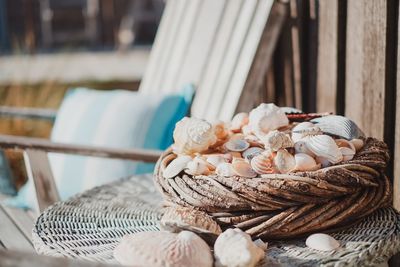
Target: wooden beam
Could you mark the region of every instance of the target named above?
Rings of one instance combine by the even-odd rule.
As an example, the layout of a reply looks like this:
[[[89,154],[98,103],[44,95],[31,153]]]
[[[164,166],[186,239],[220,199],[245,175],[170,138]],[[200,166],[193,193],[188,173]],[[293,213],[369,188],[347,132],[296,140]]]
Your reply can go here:
[[[387,0],[364,1],[354,0],[349,0],[347,8],[348,17],[347,22],[346,73],[345,115],[352,119],[365,131],[366,135],[378,138],[383,139],[384,135],[385,88],[385,73],[386,69],[385,62],[386,37],[387,31],[386,25],[387,15]]]
[[[30,119],[39,119],[53,121],[55,120],[57,114],[57,110],[50,109],[34,108],[8,107],[10,106],[0,106],[0,116],[7,117]]]
[[[123,159],[147,162],[156,162],[162,153],[161,151],[140,149],[120,149],[90,146],[86,145],[77,145],[61,143],[52,142],[45,139],[37,138],[30,138],[4,135],[0,135],[0,148],[5,149],[14,149],[27,150],[25,149],[41,150],[46,152],[50,152],[68,154],[76,154],[99,157]]]

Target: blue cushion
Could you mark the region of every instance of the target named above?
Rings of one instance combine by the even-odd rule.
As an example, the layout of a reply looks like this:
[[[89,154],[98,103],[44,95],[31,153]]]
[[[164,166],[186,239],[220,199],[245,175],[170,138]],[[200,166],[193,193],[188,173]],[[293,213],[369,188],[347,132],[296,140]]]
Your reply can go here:
[[[104,91],[82,88],[72,89],[66,95],[58,112],[51,136],[52,141],[58,142],[120,148],[141,148],[164,149],[172,143],[172,133],[176,122],[186,115],[190,107],[194,89],[192,85],[187,85],[179,93],[166,95],[160,94],[150,94],[120,90]],[[154,164],[142,164],[131,161],[49,153],[49,160],[61,199],[65,199],[77,193],[102,184],[111,182],[120,178],[139,173],[152,172]],[[21,190],[16,198],[9,203],[26,208],[34,208],[31,204],[36,202],[32,180],[28,182]]]

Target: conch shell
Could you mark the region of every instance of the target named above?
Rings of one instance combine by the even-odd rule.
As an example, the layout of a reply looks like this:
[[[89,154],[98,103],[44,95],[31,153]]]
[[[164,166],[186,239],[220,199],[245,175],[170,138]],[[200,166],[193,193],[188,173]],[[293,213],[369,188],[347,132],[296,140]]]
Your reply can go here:
[[[283,111],[273,103],[266,104],[264,103],[251,111],[249,115],[249,125],[256,136],[261,139],[261,137],[265,135],[270,131],[277,129],[281,127],[289,125],[289,120]]]
[[[204,120],[199,119],[195,118],[190,118],[186,117],[179,121],[176,125],[173,135],[175,143],[174,146],[174,151],[178,154],[185,154],[189,155],[202,152],[206,150],[217,141],[217,137],[211,124]]]
[[[274,158],[274,164],[280,173],[288,173],[294,170],[295,169],[296,163],[294,156],[291,154],[285,149],[280,149]]]
[[[256,173],[261,174],[267,174],[276,173],[277,171],[274,166],[274,162],[272,154],[269,152],[264,152],[260,154],[259,154],[251,159],[251,166]]]
[[[277,130],[275,130],[270,132],[264,137],[262,139],[266,148],[270,148],[273,151],[277,151],[283,148],[293,147],[294,145],[289,135],[284,133]]]
[[[167,232],[143,232],[127,235],[123,237],[120,243],[114,250],[114,258],[123,265],[136,266],[152,266],[156,267],[171,266],[181,267],[186,266],[213,267],[213,257],[207,243],[194,233],[187,231],[183,231],[178,234]]]
[[[331,137],[327,135],[312,135],[310,136],[306,136],[303,140],[305,141],[306,147],[318,157],[321,157],[329,161],[329,162],[334,164],[339,162],[343,160],[343,157],[341,152],[336,144],[335,140]]]
[[[265,257],[265,253],[263,249],[254,244],[249,235],[240,230],[241,229],[235,228],[237,229],[228,229],[219,236],[216,241],[214,245],[214,254],[216,261],[215,266],[220,267],[229,267],[233,266],[238,267],[254,267],[260,261]]]

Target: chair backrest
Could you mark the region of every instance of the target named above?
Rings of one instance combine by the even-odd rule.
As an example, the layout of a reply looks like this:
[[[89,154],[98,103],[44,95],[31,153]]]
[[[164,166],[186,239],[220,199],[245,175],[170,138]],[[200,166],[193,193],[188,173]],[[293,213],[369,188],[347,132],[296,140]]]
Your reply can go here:
[[[149,63],[141,84],[139,90],[143,92],[159,91],[170,92],[177,90],[187,83],[193,83],[197,89],[191,112],[193,116],[208,119],[230,119],[234,113],[252,65],[270,14],[274,0],[168,0],[151,53]]]

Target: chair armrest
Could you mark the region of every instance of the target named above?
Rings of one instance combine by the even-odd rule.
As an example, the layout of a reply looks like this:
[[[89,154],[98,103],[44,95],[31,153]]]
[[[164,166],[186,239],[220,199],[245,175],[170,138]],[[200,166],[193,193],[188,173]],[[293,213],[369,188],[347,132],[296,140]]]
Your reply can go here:
[[[122,149],[90,146],[86,145],[79,145],[62,143],[52,142],[46,139],[26,137],[21,137],[6,135],[0,135],[0,149],[36,150],[57,153],[72,154],[76,154],[89,156],[124,159],[137,161],[150,162],[156,162],[163,152],[158,150],[134,149]]]
[[[57,110],[51,109],[36,108],[14,107],[4,106],[0,106],[0,116],[5,117],[19,118],[32,119],[39,119],[43,120],[54,121],[56,117],[57,113]]]

